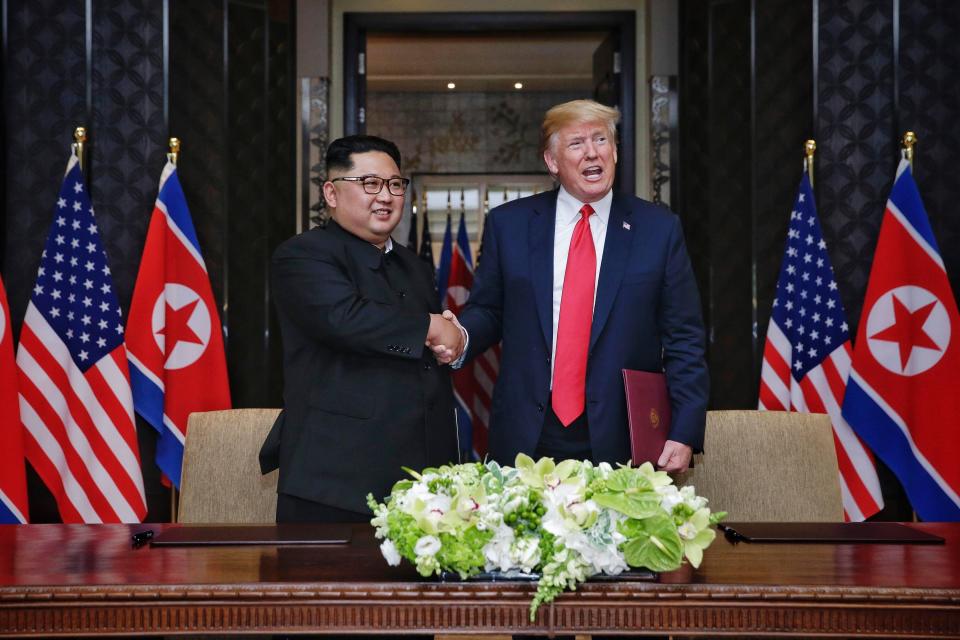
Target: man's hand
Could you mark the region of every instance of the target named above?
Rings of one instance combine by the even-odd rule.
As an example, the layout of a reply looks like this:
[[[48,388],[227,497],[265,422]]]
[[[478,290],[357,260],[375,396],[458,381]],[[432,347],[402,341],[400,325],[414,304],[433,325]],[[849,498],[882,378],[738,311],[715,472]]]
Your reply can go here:
[[[458,359],[464,350],[465,342],[464,334],[461,326],[453,313],[448,310],[441,315],[430,314],[430,325],[425,343],[434,353],[436,360],[441,364],[448,364]]]
[[[657,466],[662,470],[668,472],[678,472],[686,470],[689,466],[690,461],[692,457],[692,448],[685,444],[670,440],[666,440],[662,453],[657,462]]]

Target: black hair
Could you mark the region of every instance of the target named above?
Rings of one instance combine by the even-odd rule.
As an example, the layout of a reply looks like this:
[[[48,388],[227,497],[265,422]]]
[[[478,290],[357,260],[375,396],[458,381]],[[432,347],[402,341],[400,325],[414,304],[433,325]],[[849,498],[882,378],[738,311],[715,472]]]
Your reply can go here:
[[[401,157],[399,149],[393,142],[376,136],[366,135],[350,135],[335,140],[328,146],[325,157],[327,170],[351,170],[354,165],[351,155],[376,151],[387,153],[396,163],[399,169],[401,164]]]

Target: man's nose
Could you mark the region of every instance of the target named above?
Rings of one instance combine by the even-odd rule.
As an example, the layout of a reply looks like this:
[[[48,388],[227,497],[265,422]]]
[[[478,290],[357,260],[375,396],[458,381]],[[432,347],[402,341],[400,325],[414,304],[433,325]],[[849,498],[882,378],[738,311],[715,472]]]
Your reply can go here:
[[[377,195],[376,199],[381,202],[387,202],[392,201],[395,196],[390,192],[387,184],[385,183],[382,189]]]
[[[585,145],[585,151],[586,157],[590,158],[594,158],[598,156],[598,152],[597,147],[592,141],[588,141]]]

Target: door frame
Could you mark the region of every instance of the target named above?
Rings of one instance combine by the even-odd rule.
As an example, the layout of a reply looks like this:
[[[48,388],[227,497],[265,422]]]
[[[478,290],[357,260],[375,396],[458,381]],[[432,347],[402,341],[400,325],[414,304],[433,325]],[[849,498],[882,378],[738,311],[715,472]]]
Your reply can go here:
[[[465,33],[540,31],[607,31],[617,34],[620,44],[620,87],[618,103],[621,114],[617,170],[617,188],[628,193],[636,192],[636,11],[596,11],[589,12],[344,12],[343,17],[343,127],[345,135],[363,133],[366,127],[360,120],[360,108],[366,105],[365,68],[361,68],[360,54],[366,52],[366,35],[368,31],[414,33]]]

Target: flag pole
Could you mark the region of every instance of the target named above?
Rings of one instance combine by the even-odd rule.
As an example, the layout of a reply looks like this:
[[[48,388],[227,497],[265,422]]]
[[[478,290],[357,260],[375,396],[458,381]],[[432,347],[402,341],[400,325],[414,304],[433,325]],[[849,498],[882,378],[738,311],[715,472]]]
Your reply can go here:
[[[814,157],[816,149],[816,143],[814,139],[809,139],[804,142],[805,158],[805,168],[812,188],[814,183]]]
[[[916,144],[917,140],[916,134],[912,131],[907,131],[902,138],[902,144],[905,152],[905,156],[912,169],[914,157],[914,145]]]
[[[72,149],[78,158],[78,161],[81,171],[83,170],[83,154],[84,144],[86,140],[86,131],[84,126],[77,126],[74,132],[74,137],[75,141],[72,145]]]
[[[180,151],[180,142],[179,138],[175,137],[171,137],[169,140],[169,145],[170,151],[167,155],[168,161],[175,166],[177,165],[178,156]]]
[[[170,506],[171,522],[176,523],[178,520],[178,492],[176,487],[171,480],[170,487]],[[178,137],[171,137],[168,142],[170,151],[167,155],[168,161],[176,167],[179,155],[181,142]]]

